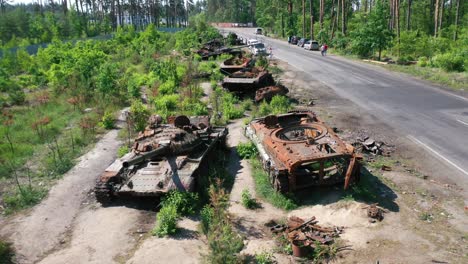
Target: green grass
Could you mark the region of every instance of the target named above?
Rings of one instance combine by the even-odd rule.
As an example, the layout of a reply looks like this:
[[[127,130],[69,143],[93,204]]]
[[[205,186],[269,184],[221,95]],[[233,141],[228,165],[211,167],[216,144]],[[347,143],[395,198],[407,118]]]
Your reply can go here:
[[[391,70],[405,73],[426,80],[457,90],[462,90],[468,88],[468,72],[447,72],[439,68],[421,67],[414,65],[404,66],[406,65],[385,65],[384,67]]]
[[[1,240],[0,241],[0,264],[14,264],[13,259],[14,253],[13,255],[13,250],[10,244]]]
[[[256,193],[274,206],[286,210],[292,210],[297,208],[298,204],[291,199],[280,193],[274,190],[269,181],[268,176],[263,169],[260,161],[256,159],[251,159],[250,161],[252,165],[253,177],[255,181],[255,185]]]

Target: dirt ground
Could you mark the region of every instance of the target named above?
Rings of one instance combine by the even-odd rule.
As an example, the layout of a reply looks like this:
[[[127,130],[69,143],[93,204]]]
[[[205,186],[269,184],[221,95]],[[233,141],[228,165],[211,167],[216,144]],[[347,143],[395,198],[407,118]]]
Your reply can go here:
[[[276,208],[257,197],[262,207],[253,211],[245,208],[240,203],[242,190],[247,189],[256,198],[254,183],[249,162],[240,159],[234,151],[230,153],[228,170],[236,177],[231,191],[229,212],[232,216],[236,228],[245,238],[242,254],[253,255],[264,252],[273,252],[278,263],[297,263],[298,259],[279,253],[276,241],[265,225],[272,220],[279,221],[293,215],[305,218],[315,216],[321,225],[345,226],[345,231],[341,236],[341,241],[353,249],[339,253],[336,257],[336,263],[427,263],[467,263],[468,245],[468,230],[467,213],[463,199],[464,191],[453,183],[444,181],[430,167],[423,171],[416,165],[423,161],[430,164],[431,158],[414,152],[393,130],[348,100],[337,97],[332,90],[283,62],[274,61],[284,71],[279,78],[290,90],[290,96],[298,102],[308,104],[313,101],[312,109],[331,126],[337,127],[342,137],[351,140],[361,131],[376,139],[396,146],[396,151],[383,162],[390,162],[393,171],[383,172],[373,162],[367,166],[373,187],[383,204],[389,211],[382,222],[370,223],[363,208],[367,201],[352,201],[340,199],[333,190],[329,192],[313,191],[300,194],[304,205],[295,210],[288,212]],[[207,251],[206,241],[198,231],[198,218],[182,218],[178,224],[182,231],[173,238],[155,238],[149,234],[154,225],[156,212],[130,203],[103,207],[95,201],[92,191],[96,177],[115,159],[120,142],[117,137],[118,130],[112,130],[105,135],[89,153],[80,158],[80,162],[51,189],[47,198],[40,204],[30,210],[5,218],[1,218],[0,235],[13,243],[19,263],[200,263]],[[247,140],[243,135],[243,120],[238,120],[229,125],[228,145],[233,146]],[[205,93],[209,93],[209,85],[203,85]]]

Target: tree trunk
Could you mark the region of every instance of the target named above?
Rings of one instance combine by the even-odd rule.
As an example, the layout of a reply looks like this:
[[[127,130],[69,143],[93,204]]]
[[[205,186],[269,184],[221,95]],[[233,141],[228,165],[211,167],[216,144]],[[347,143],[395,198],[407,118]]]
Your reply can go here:
[[[310,22],[311,20],[310,30],[311,40],[315,39],[314,38],[314,24],[313,7],[313,0],[310,0]]]
[[[342,0],[342,29],[341,29],[344,36],[346,33],[346,7],[345,0]]]
[[[336,29],[338,30],[340,25],[339,22],[340,15],[341,9],[340,11],[341,5],[341,0],[337,0],[336,18]]]
[[[336,26],[336,22],[335,7],[335,0],[332,0],[331,15],[330,14],[331,20],[331,32],[330,43],[334,38],[335,30]],[[339,4],[339,1],[338,2]]]
[[[303,21],[302,30],[302,34],[305,39],[306,36],[306,22],[305,17],[306,13],[305,11],[306,7],[305,0],[302,0],[302,9]]]
[[[323,28],[324,11],[324,0],[320,0],[320,12],[319,16],[320,26],[320,30],[324,29]]]
[[[438,23],[439,6],[439,0],[436,0],[435,3],[434,21],[434,37],[437,37]]]
[[[438,31],[439,37],[441,33],[440,34],[442,27],[443,16],[444,10],[444,0],[440,0],[441,3],[439,9],[440,11],[439,16]]]
[[[455,28],[454,33],[453,40],[457,40],[458,36],[458,30],[459,16],[460,4],[460,0],[457,0],[456,10],[455,23]]]
[[[406,25],[406,29],[408,32],[411,28],[411,10],[412,0],[407,0],[408,2],[407,10]]]

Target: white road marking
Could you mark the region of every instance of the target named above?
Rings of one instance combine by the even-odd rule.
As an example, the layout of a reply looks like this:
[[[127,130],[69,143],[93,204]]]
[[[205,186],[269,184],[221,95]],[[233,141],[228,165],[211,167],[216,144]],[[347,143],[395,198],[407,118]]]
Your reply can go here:
[[[468,176],[468,172],[463,169],[457,165],[453,162],[448,159],[441,154],[436,151],[424,143],[413,136],[411,135],[406,136],[411,140],[419,144],[427,149],[440,158],[454,167],[463,173]]]
[[[468,123],[458,119],[455,121],[459,121],[458,122],[463,124],[467,126],[468,126]]]

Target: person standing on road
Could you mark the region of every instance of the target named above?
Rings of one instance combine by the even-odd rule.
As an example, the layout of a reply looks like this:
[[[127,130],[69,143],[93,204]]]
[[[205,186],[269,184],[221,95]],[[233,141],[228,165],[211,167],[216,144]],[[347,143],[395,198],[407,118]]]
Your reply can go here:
[[[273,55],[272,50],[272,46],[270,46],[269,49],[269,58],[272,59]]]
[[[325,56],[327,52],[328,46],[327,47],[326,43],[324,43],[321,48],[321,52],[322,56]]]

